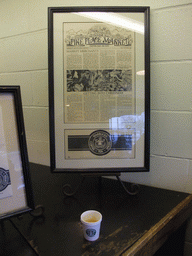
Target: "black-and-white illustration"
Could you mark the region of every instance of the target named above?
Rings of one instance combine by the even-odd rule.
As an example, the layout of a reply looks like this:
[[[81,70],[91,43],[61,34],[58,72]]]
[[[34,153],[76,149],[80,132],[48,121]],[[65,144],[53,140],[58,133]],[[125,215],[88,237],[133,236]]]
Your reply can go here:
[[[116,26],[111,26],[108,24],[101,23],[97,22],[99,23],[94,23],[87,29],[84,22],[82,28],[78,29],[77,30],[72,27],[67,31],[67,35],[65,41],[68,47],[72,46],[71,47],[75,46],[98,45],[103,45],[124,46],[132,46],[133,42],[133,40],[132,35],[130,31],[124,28]]]
[[[118,70],[114,69],[116,70],[67,70],[67,90],[68,92],[72,92],[83,91],[81,92],[90,91],[132,91],[132,71],[130,70]]]
[[[7,188],[7,186],[11,184],[11,182],[9,170],[6,170],[0,167],[0,192],[1,192]]]
[[[135,155],[134,149],[135,145],[135,129],[131,129],[122,131],[114,131],[109,129],[89,130],[90,129],[85,130],[81,129],[73,130],[65,130],[66,146],[65,145],[66,156],[65,154],[66,159],[98,159],[100,156],[103,159],[113,159],[114,157],[122,159],[134,159]]]

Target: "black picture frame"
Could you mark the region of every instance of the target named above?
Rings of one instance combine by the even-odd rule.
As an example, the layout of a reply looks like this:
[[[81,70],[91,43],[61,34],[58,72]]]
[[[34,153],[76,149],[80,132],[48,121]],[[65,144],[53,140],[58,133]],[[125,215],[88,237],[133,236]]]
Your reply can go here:
[[[141,172],[149,172],[150,156],[150,7],[131,7],[124,6],[120,7],[48,7],[48,61],[49,83],[49,105],[50,139],[50,163],[52,172],[96,173]],[[84,120],[80,121],[70,114],[67,109],[68,101],[70,97],[66,96],[71,92],[68,85],[68,76],[76,72],[76,77],[80,77],[85,70],[92,70],[88,67],[79,68],[78,61],[79,55],[75,55],[75,50],[70,56],[70,50],[66,47],[75,46],[75,41],[74,36],[83,31],[87,27],[87,32],[91,22],[117,27],[122,25],[111,24],[107,21],[98,20],[97,18],[88,17],[85,15],[90,14],[112,14],[134,20],[134,16],[143,26],[143,33],[141,41],[141,45],[139,45],[139,32],[134,29],[129,29],[130,35],[134,34],[134,48],[130,54],[132,59],[131,66],[133,79],[132,86],[135,87],[134,92],[131,97],[135,99],[135,103],[134,115],[129,119],[139,120],[135,126],[139,126],[140,120],[144,120],[140,132],[135,128],[130,128],[129,134],[125,135],[118,133],[118,139],[123,137],[127,140],[131,139],[132,143],[131,150],[127,147],[125,151],[130,152],[135,160],[125,160],[126,156],[121,158],[120,153],[114,158],[110,156],[108,152],[112,152],[113,145],[100,149],[96,148],[96,139],[103,139],[107,145],[110,140],[115,138],[115,134],[111,134],[112,129],[109,129],[95,122],[95,128],[91,121],[84,124]],[[136,65],[140,52],[142,60],[143,70],[137,72],[137,75],[143,75],[143,89],[139,89],[135,78],[137,69]],[[139,113],[140,104],[139,101],[142,96],[142,109]],[[107,75],[111,74],[108,68],[104,69],[100,68],[103,72],[107,70]],[[137,142],[137,136],[142,137],[142,142]],[[74,40],[69,43],[69,38],[72,34]],[[87,53],[92,49],[90,44]],[[78,49],[82,50],[85,45],[81,46]],[[97,71],[91,71],[93,76]],[[78,112],[77,104],[74,110]],[[131,123],[129,127],[135,127]],[[90,157],[90,151],[94,157]],[[114,51],[112,47],[107,48]],[[119,71],[119,69],[114,68],[115,71]],[[128,56],[129,52],[124,51]],[[80,83],[80,79],[75,80]],[[92,27],[92,33],[95,28]]]
[[[0,220],[31,211],[34,207],[34,202],[30,175],[29,170],[29,164],[25,132],[23,114],[21,97],[20,86],[13,86],[0,86],[0,133],[0,146],[1,150],[0,173]]]

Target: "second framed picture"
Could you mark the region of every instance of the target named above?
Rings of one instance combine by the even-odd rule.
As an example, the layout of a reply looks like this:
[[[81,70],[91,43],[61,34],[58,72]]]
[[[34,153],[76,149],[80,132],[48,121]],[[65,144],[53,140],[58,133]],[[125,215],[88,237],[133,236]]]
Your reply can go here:
[[[21,99],[20,86],[0,86],[0,220],[3,219],[26,212],[30,211],[34,209],[34,205],[32,189],[30,176],[29,171],[29,165],[25,133],[23,115]]]

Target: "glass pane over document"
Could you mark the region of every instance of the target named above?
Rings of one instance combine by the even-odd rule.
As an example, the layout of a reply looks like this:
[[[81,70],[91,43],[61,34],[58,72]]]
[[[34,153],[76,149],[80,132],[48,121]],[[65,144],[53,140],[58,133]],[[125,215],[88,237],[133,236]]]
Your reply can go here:
[[[63,117],[59,115],[56,119],[56,129],[62,128],[63,132],[62,136],[58,136],[56,131],[56,153],[57,167],[63,167],[63,160],[66,166],[71,167],[71,163],[74,168],[87,167],[89,163],[84,163],[83,159],[94,160],[94,165],[99,168],[116,166],[118,167],[127,166],[127,161],[129,161],[129,166],[144,166],[144,129],[145,125],[144,92],[145,75],[144,64],[144,13],[83,12],[75,13],[65,14],[66,18],[62,23],[63,44],[62,42],[63,54],[63,88],[62,92],[63,98]],[[62,140],[59,140],[63,136],[64,152],[60,152]],[[58,108],[56,101],[56,109]]]
[[[18,138],[18,132],[16,116],[15,107],[15,99],[13,93],[7,93],[0,91],[0,219],[15,212],[24,211],[27,207],[27,200],[25,190],[25,186],[23,172],[22,160],[21,155]]]

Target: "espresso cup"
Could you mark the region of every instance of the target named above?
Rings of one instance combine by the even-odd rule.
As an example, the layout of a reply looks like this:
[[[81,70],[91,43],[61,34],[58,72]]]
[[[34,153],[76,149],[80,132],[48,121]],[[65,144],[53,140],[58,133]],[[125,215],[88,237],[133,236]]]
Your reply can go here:
[[[102,216],[100,212],[93,210],[88,210],[81,214],[81,215],[80,219],[82,224],[83,230],[84,238],[89,241],[94,241],[98,239],[100,234],[100,229],[102,218]]]

